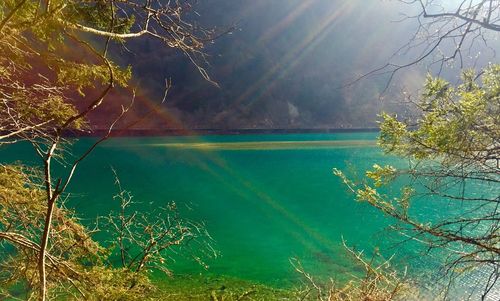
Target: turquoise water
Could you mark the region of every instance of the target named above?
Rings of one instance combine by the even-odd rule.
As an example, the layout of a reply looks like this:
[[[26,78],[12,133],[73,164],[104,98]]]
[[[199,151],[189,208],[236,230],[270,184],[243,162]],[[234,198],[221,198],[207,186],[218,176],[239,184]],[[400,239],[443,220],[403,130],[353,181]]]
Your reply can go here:
[[[74,207],[86,222],[118,208],[113,196],[116,192],[112,168],[116,170],[123,187],[132,192],[138,209],[146,212],[174,200],[182,208],[189,206],[193,210],[183,210],[184,214],[195,220],[202,221],[215,241],[214,246],[221,256],[207,261],[210,267],[207,271],[195,263],[179,260],[168,264],[177,275],[193,274],[222,275],[278,286],[295,283],[299,278],[289,262],[290,257],[297,257],[310,272],[320,276],[342,278],[358,269],[346,255],[342,245],[342,236],[351,245],[369,252],[379,245],[387,256],[400,252],[403,259],[414,254],[393,245],[392,235],[383,230],[391,222],[368,205],[355,202],[337,177],[332,174],[332,168],[350,169],[349,161],[360,172],[371,167],[374,162],[381,164],[397,163],[395,159],[383,155],[375,143],[376,133],[344,133],[340,134],[307,134],[125,138],[115,138],[100,145],[79,167],[69,189],[71,193],[67,206]],[[34,158],[28,147],[14,146],[1,153],[3,162]],[[75,155],[95,140],[84,137],[70,149]]]

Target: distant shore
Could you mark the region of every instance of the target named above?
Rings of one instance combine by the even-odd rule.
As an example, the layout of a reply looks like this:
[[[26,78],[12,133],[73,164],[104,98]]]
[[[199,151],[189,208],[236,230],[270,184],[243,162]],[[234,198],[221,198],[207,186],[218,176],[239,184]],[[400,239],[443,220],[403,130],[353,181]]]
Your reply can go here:
[[[117,129],[112,132],[110,136],[118,137],[162,136],[184,136],[207,135],[235,135],[258,134],[287,134],[330,133],[344,133],[367,132],[376,132],[380,130],[377,128],[310,128],[306,129]],[[65,136],[82,137],[99,137],[107,134],[108,130],[106,129],[98,129],[90,131],[67,131]]]

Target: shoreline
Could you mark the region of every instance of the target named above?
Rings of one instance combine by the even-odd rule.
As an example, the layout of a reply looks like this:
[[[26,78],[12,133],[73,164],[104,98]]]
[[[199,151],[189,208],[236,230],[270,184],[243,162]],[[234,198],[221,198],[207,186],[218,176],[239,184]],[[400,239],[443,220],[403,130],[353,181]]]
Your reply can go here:
[[[111,132],[110,137],[134,137],[151,136],[155,137],[164,136],[177,136],[220,135],[241,135],[264,134],[317,134],[340,133],[376,132],[378,132],[379,128],[315,128],[293,129],[251,129],[246,128],[242,129],[117,129]],[[98,137],[106,135],[108,131],[107,129],[95,129],[90,132],[84,131],[67,131],[63,134],[68,137]]]
[[[156,286],[156,290],[153,294],[153,298],[160,300],[186,301],[225,300],[232,301],[251,299],[256,300],[312,300],[299,297],[307,297],[304,293],[304,288],[300,280],[289,287],[282,287],[264,284],[258,281],[246,280],[241,278],[222,275],[207,275],[203,276],[199,275],[180,275],[169,278],[155,278],[151,280]]]

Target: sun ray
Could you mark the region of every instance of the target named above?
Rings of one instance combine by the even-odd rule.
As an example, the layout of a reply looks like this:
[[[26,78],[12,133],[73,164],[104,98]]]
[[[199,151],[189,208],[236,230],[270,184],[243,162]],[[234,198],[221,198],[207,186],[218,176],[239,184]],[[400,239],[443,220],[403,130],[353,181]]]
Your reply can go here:
[[[259,80],[252,84],[236,99],[232,102],[229,108],[237,107],[249,100],[252,104],[256,100],[265,95],[275,83],[278,78],[281,78],[293,69],[304,57],[310,50],[317,46],[326,35],[333,29],[332,26],[335,20],[344,15],[349,13],[354,7],[353,2],[346,2],[338,7],[329,7],[332,11],[327,17],[321,20],[316,28],[307,35],[304,38],[300,43],[290,50],[264,74],[260,78]]]

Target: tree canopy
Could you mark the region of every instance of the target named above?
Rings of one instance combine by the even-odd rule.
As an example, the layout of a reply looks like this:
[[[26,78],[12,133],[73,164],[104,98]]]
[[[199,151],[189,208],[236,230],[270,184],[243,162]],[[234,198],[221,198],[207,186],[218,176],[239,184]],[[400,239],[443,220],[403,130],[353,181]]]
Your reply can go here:
[[[0,145],[26,141],[32,145],[39,158],[40,168],[21,165],[0,165],[0,248],[2,253],[0,279],[2,286],[1,296],[9,296],[9,289],[20,285],[28,290],[28,299],[44,300],[58,296],[96,299],[143,299],[150,286],[144,273],[154,267],[161,269],[162,254],[204,234],[202,226],[183,220],[177,213],[173,205],[154,221],[135,215],[127,216],[127,204],[122,197],[121,215],[107,219],[110,226],[122,223],[116,239],[123,260],[121,268],[110,265],[108,258],[114,251],[102,247],[91,239],[93,231],[82,226],[73,211],[65,208],[66,190],[78,166],[99,144],[110,136],[116,122],[128,111],[134,100],[134,92],[130,93],[130,103],[109,116],[107,133],[81,154],[66,154],[65,147],[69,142],[64,136],[71,130],[93,130],[87,122],[88,115],[100,109],[103,103],[111,101],[110,92],[117,87],[128,87],[132,72],[130,66],[122,66],[112,58],[112,50],[125,46],[128,40],[143,38],[159,40],[164,46],[179,50],[196,66],[203,77],[211,81],[204,69],[204,44],[213,40],[213,32],[193,22],[194,10],[191,1],[154,1],[102,0],[94,1],[72,0],[7,0],[0,3],[0,116]],[[128,252],[140,252],[133,256]],[[139,236],[140,232],[149,234]]]
[[[483,269],[491,274],[484,281],[484,297],[496,284],[499,276],[500,258],[500,213],[497,208],[500,203],[500,119],[500,65],[491,65],[479,74],[469,69],[463,72],[461,84],[455,87],[442,79],[428,76],[422,95],[415,103],[417,114],[403,118],[385,113],[381,114],[379,144],[386,153],[403,157],[408,163],[408,168],[374,165],[373,169],[366,172],[366,179],[360,182],[351,180],[339,170],[333,170],[357,197],[358,201],[366,202],[395,219],[400,225],[397,229],[414,239],[423,242],[426,247],[447,253],[445,265],[448,275],[472,269]],[[439,217],[416,214],[415,207],[440,206]],[[404,179],[407,184],[402,187],[399,195],[384,193],[384,187],[396,186],[397,179]],[[428,203],[421,203],[423,198]]]

